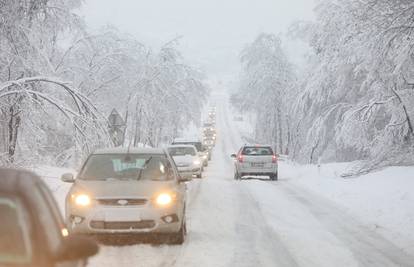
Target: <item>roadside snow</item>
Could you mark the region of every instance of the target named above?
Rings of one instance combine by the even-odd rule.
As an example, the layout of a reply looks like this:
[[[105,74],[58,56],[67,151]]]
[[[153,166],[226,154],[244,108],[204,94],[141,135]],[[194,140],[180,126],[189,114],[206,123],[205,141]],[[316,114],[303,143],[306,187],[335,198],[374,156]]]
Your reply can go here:
[[[414,253],[414,167],[390,167],[383,170],[355,178],[343,178],[339,175],[353,163],[342,163],[324,164],[319,168],[314,165],[298,165],[286,162],[281,164],[280,172],[282,179],[302,187],[334,202],[347,209],[348,212],[370,226],[377,232],[403,247],[408,253]]]

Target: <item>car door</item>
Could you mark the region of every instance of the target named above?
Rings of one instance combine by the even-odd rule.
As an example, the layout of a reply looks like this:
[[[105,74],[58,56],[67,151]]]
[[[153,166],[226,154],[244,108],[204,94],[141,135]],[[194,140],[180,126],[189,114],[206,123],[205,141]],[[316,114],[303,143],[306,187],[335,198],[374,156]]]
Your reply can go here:
[[[30,213],[25,205],[24,205],[22,200],[16,195],[0,193],[0,266],[10,266],[31,267],[37,266],[37,258],[35,247],[32,241],[32,227]]]
[[[52,194],[47,186],[43,183],[38,183],[33,191],[33,195],[36,200],[36,204],[38,211],[39,218],[38,219],[43,229],[44,240],[46,244],[47,249],[51,255],[57,251],[62,243],[64,236],[67,234],[64,222],[61,215],[60,211]],[[76,267],[84,265],[83,261],[76,261],[72,262],[62,262],[56,263],[51,266],[58,267]]]
[[[187,188],[185,183],[183,183],[179,182],[179,179],[180,175],[174,161],[171,157],[167,156],[168,158],[167,171],[171,173],[168,174],[171,175],[173,177],[177,184],[177,188],[179,193],[182,197],[184,204],[186,201],[186,190]]]

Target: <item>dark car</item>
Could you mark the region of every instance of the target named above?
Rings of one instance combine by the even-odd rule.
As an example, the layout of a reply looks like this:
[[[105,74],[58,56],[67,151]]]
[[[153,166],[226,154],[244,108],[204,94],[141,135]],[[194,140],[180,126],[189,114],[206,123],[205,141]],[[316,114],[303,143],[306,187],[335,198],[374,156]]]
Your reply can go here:
[[[64,224],[62,217],[53,196],[44,182],[36,175],[31,172],[22,170],[0,168],[0,266],[29,267],[65,267],[84,266],[88,257],[95,255],[98,251],[98,247],[95,242],[80,236],[69,236]]]

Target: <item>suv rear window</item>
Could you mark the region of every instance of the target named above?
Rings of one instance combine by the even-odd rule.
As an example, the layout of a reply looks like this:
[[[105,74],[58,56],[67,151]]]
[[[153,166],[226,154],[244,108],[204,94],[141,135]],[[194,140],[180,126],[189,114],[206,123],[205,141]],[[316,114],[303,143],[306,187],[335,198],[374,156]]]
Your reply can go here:
[[[244,148],[242,152],[242,155],[261,156],[268,156],[273,155],[273,151],[271,147],[263,147],[249,146]]]
[[[24,217],[25,211],[20,203],[17,199],[6,197],[0,195],[0,265],[5,264],[26,264],[31,262],[31,244],[28,223],[29,219]]]
[[[79,176],[79,179],[84,180],[168,180],[174,178],[169,176],[171,166],[168,162],[168,159],[162,155],[129,154],[94,154],[89,157]]]

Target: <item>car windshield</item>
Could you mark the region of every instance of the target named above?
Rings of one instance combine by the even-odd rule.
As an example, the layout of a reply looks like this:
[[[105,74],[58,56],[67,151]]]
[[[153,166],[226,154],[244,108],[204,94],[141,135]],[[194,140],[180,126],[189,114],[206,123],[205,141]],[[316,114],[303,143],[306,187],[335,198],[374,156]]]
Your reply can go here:
[[[30,236],[27,225],[28,219],[23,217],[24,211],[22,207],[16,199],[2,196],[0,194],[0,267],[4,264],[28,264],[31,260]]]
[[[169,166],[168,161],[164,155],[127,154],[94,154],[89,157],[80,174],[78,179],[85,180],[164,180],[168,180],[169,178],[167,174]]]
[[[245,147],[242,152],[243,155],[251,155],[262,156],[266,156],[273,155],[273,152],[271,148],[269,147]]]
[[[196,156],[196,152],[195,148],[191,147],[172,147],[168,148],[168,151],[171,156],[182,156],[187,155]]]

